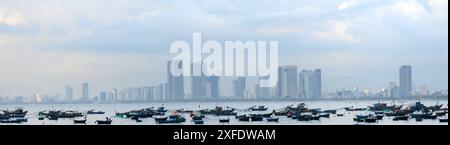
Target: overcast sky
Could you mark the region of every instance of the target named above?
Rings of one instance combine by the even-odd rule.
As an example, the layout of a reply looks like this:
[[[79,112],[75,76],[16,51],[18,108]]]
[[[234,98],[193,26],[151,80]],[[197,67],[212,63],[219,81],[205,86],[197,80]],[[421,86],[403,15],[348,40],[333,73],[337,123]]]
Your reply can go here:
[[[425,83],[432,90],[448,90],[448,0],[287,0],[108,0],[0,0],[0,96],[63,93],[67,85],[73,86],[76,92],[81,91],[81,83],[88,82],[95,93],[113,88],[150,86],[165,82],[165,61],[170,59],[169,50],[170,44],[176,40],[192,41],[192,32],[201,32],[206,40],[278,40],[280,44],[280,64],[298,65],[300,69],[310,69],[319,68],[323,69],[324,88],[330,90],[358,86],[362,88],[386,88],[391,81],[398,81],[398,70],[401,65],[407,64],[413,66],[413,80],[417,88]]]

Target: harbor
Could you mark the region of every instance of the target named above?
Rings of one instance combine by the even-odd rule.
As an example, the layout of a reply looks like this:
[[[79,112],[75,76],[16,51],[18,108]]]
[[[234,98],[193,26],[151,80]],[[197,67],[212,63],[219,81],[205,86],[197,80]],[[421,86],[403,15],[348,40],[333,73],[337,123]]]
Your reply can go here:
[[[16,105],[4,105],[0,106],[0,125],[448,125],[448,100],[405,100],[403,101],[319,101],[295,102],[224,102],[196,103],[192,102],[188,103],[163,103],[127,104],[99,104],[29,105],[18,106]]]

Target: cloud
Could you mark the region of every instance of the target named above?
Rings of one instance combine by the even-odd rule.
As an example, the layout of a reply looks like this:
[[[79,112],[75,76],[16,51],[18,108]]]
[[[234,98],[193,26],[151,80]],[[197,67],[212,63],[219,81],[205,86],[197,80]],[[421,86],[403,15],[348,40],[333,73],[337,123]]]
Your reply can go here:
[[[448,17],[448,0],[428,0],[428,4],[431,9],[432,13],[437,16],[441,16]]]
[[[334,20],[327,22],[326,26],[325,24],[326,31],[314,32],[313,35],[317,38],[323,39],[326,40],[338,40],[343,41],[349,43],[356,43],[358,42],[357,38],[348,32],[348,30],[352,25],[352,24],[346,21],[337,21]]]
[[[338,10],[344,10],[350,8],[355,5],[356,2],[354,1],[345,1],[338,6]]]
[[[302,27],[263,27],[256,30],[256,32],[260,34],[283,34],[302,33],[306,30]]]
[[[430,54],[420,59],[427,63],[432,58],[447,60],[448,56],[443,53],[448,51],[448,17],[448,0],[344,0],[336,1],[286,0],[248,0],[244,1],[222,0],[208,1],[194,0],[190,1],[182,0],[135,0],[131,1],[115,0],[67,0],[63,1],[47,0],[21,2],[12,0],[0,0],[0,66],[2,71],[0,77],[0,95],[26,94],[35,90],[52,90],[48,92],[64,92],[64,86],[70,84],[79,85],[66,81],[74,80],[92,82],[92,86],[115,87],[126,87],[150,84],[155,85],[164,81],[164,58],[156,58],[167,54],[170,43],[175,40],[192,40],[192,32],[203,32],[205,39],[226,40],[232,39],[245,40],[280,40],[280,52],[287,52],[294,56],[281,56],[292,58],[292,62],[298,62],[302,60],[299,55],[309,58],[318,56],[309,53],[326,53],[332,51],[355,51],[368,54],[374,59],[391,54],[397,55]],[[355,58],[357,54],[336,53],[320,57],[325,60],[330,57],[333,61],[328,62],[304,61],[310,65],[325,65],[322,69],[339,68],[346,63],[360,61]],[[361,65],[367,64],[377,60],[367,59],[362,63],[346,68],[349,76],[357,74]],[[433,72],[447,71],[439,65],[431,65]],[[423,78],[434,77],[438,78],[442,75],[434,76],[424,73]],[[345,82],[347,79],[340,79],[336,76],[336,81]],[[410,20],[421,21],[411,24]],[[386,64],[378,69],[386,69]],[[22,91],[31,87],[32,91]],[[52,83],[46,86],[41,82]],[[424,52],[421,48],[429,48]],[[146,59],[152,56],[156,59]],[[396,62],[399,58],[390,60]],[[440,85],[441,88],[449,85]],[[335,43],[329,41],[345,42]],[[370,52],[380,52],[375,54]]]
[[[405,16],[410,18],[413,20],[419,20],[426,16],[428,13],[424,6],[419,3],[418,1],[414,0],[403,0],[398,2],[394,5],[394,9],[398,10],[399,12]]]
[[[26,21],[24,17],[18,14],[9,15],[3,14],[0,12],[0,24],[4,24],[12,26],[16,26],[22,24],[24,24]]]

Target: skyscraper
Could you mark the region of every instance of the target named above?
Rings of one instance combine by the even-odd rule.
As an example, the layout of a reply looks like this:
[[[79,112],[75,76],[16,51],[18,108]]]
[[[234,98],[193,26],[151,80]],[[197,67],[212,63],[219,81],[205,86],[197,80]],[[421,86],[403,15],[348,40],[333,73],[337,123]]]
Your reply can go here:
[[[412,67],[408,65],[405,65],[401,67],[399,71],[399,83],[400,81],[399,89],[400,97],[410,97],[412,93]]]
[[[316,71],[306,70],[302,70],[301,74],[300,72],[299,75],[299,96],[303,99],[317,99],[321,97],[322,95],[322,83],[321,70],[319,69],[314,70]]]
[[[103,103],[107,102],[107,92],[102,92],[101,91],[100,96],[99,100],[100,99],[99,101]]]
[[[89,87],[88,83],[83,83],[82,86],[82,100],[84,101],[88,101],[89,99]]]
[[[396,90],[398,87],[396,82],[392,82],[389,84],[388,93],[388,97],[389,97],[393,98],[398,96],[399,95],[395,93],[397,93]]]
[[[278,91],[278,93],[279,97],[284,98],[294,98],[298,96],[298,81],[297,77],[298,71],[297,66],[281,66],[278,71],[279,71]]]
[[[276,93],[276,87],[261,87],[259,83],[258,82],[256,86],[255,84],[255,96],[257,100],[270,100],[275,98],[273,98],[275,91]],[[266,80],[269,78],[265,77],[261,77],[260,80],[262,79]]]
[[[184,77],[183,75],[177,76],[173,76],[170,70],[171,61],[169,61],[167,67],[167,75],[168,85],[168,89],[167,94],[168,92],[168,98],[165,98],[172,101],[177,101],[184,100]],[[182,62],[180,61],[178,65],[179,68],[182,68]]]
[[[205,95],[205,80],[203,74],[203,72],[201,76],[192,76],[191,79],[191,93],[192,97],[194,100],[198,100],[202,99]],[[201,64],[195,63],[190,67],[194,67],[201,68]],[[191,70],[193,70],[192,68]]]
[[[321,97],[322,95],[322,79],[321,72],[323,72],[319,69],[316,69],[313,73],[311,77],[311,83],[310,81],[312,89],[311,92],[312,93],[311,96],[316,99]]]
[[[72,101],[73,99],[73,88],[71,86],[67,86],[66,89],[66,101]]]
[[[207,89],[207,93],[209,90],[210,94],[206,97],[208,98],[213,99],[215,99],[219,97],[219,80],[220,78],[216,76],[210,76],[206,78],[206,84],[210,86]]]
[[[244,96],[246,88],[246,78],[244,77],[238,77],[238,78],[233,80],[233,88],[234,96],[235,98],[239,98],[244,99]]]
[[[219,79],[221,79],[217,76],[205,76],[203,73],[199,76],[194,76],[190,77],[191,79],[191,94],[193,99],[196,100],[200,100],[206,98],[211,99],[218,98],[220,94],[219,93]],[[191,64],[191,67],[200,67],[201,69],[201,64],[194,63],[196,64]]]

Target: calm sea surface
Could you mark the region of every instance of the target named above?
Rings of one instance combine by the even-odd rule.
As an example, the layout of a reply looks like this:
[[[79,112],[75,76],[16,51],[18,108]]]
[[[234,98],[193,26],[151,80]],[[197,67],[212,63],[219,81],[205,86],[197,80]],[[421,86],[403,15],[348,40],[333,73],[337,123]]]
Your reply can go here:
[[[86,112],[93,109],[107,112],[103,115],[87,115],[87,125],[94,125],[96,120],[102,120],[106,117],[112,117],[113,119],[113,125],[154,125],[156,124],[153,118],[141,119],[144,121],[140,123],[130,119],[114,117],[116,112],[126,112],[131,110],[163,106],[170,110],[183,109],[189,110],[212,109],[218,106],[224,107],[228,106],[239,109],[245,109],[255,105],[263,105],[267,107],[271,110],[283,108],[290,105],[295,105],[301,103],[306,103],[308,108],[337,109],[354,106],[355,108],[366,107],[379,101],[329,101],[291,102],[284,101],[286,102],[239,102],[195,103],[191,102],[185,103],[154,103],[132,104],[91,104],[37,105],[0,105],[0,110],[4,110],[7,109],[12,110],[18,107],[23,108],[29,112],[27,116],[28,120],[29,121],[18,125],[73,125],[73,119],[60,119],[56,121],[46,119],[44,120],[38,120],[38,112],[45,110],[75,110],[81,112]],[[270,123],[265,121],[261,122],[240,122],[233,117],[230,117],[230,124],[233,125],[353,125],[357,124],[353,120],[356,114],[365,114],[370,112],[361,111],[363,112],[346,112],[343,117],[332,116],[328,119],[321,118],[321,121],[316,121],[302,122],[284,117],[280,116],[280,119],[278,123]],[[393,121],[392,118],[386,117],[377,123],[373,123],[373,125],[448,125],[448,123],[439,123],[439,120],[424,120],[421,122],[417,122],[412,119],[408,121]],[[206,116],[205,125],[221,125],[218,120],[225,117]],[[428,106],[439,104],[444,104],[444,106],[448,106],[448,100],[422,100],[421,102]],[[401,104],[406,105],[415,103],[415,100],[405,100],[403,101],[396,101],[395,104]],[[188,120],[182,125],[194,125],[188,114],[183,114]],[[385,103],[393,104],[393,101],[381,101]],[[1,125],[8,125],[6,124],[0,124]]]

